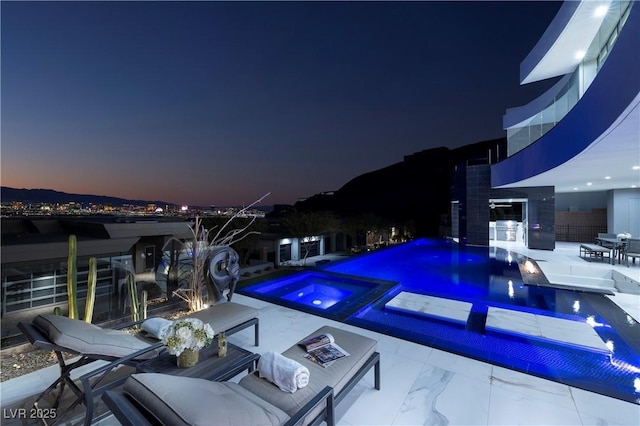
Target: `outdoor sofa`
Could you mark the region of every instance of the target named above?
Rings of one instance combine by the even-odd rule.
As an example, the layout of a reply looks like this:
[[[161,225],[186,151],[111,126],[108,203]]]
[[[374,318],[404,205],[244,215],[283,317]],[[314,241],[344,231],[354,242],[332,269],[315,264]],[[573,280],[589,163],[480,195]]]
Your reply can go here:
[[[118,421],[124,426],[161,425],[294,425],[318,425],[324,421],[329,426],[335,425],[334,406],[340,403],[359,381],[373,368],[375,389],[380,390],[380,356],[376,349],[377,341],[352,332],[327,326],[315,331],[304,339],[324,333],[331,333],[339,345],[350,354],[325,368],[305,358],[306,352],[297,343],[281,354],[298,362],[309,369],[309,384],[291,393],[280,390],[276,385],[260,377],[258,371],[247,375],[238,382],[213,382],[197,378],[187,378],[151,373],[135,374],[128,378],[121,391],[111,390],[104,393],[102,397]]]

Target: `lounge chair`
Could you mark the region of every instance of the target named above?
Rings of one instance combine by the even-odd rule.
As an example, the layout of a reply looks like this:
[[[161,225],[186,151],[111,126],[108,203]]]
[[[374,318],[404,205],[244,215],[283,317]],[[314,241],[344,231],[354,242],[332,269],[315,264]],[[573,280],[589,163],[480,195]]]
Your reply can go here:
[[[581,244],[579,248],[579,256],[583,258],[588,261],[590,261],[594,259],[603,261],[606,259],[608,260],[612,258],[612,250],[609,246],[589,244]]]
[[[85,424],[90,425],[93,415],[93,400],[107,389],[121,384],[126,380],[126,376],[115,379],[105,380],[114,369],[122,365],[134,367],[142,361],[157,356],[164,347],[163,343],[141,333],[133,335],[120,330],[140,323],[144,320],[122,325],[114,329],[104,329],[86,322],[49,314],[37,316],[32,323],[19,322],[18,327],[31,343],[38,348],[55,352],[60,368],[60,377],[35,399],[35,404],[60,385],[53,407],[58,408],[66,386],[73,391],[77,398],[65,411],[57,414],[57,418],[61,419],[64,415],[80,404],[84,404],[86,409]],[[228,335],[235,333],[253,325],[255,329],[255,345],[259,345],[259,329],[258,310],[244,305],[232,302],[223,302],[189,315],[210,323],[216,332],[224,331]],[[73,370],[99,360],[110,362],[78,378],[82,389],[69,377]],[[67,363],[63,357],[63,353],[81,356],[77,360]]]
[[[380,389],[380,356],[376,349],[376,341],[354,333],[330,327],[323,327],[307,337],[329,332],[334,336],[336,341],[350,356],[342,358],[325,368],[305,358],[306,352],[297,344],[285,351],[283,355],[300,363],[309,369],[309,385],[292,393],[284,392],[272,383],[252,373],[244,377],[238,383],[224,382],[211,382],[204,379],[177,377],[160,374],[134,374],[125,383],[122,391],[107,390],[102,397],[117,419],[124,426],[161,424],[174,425],[222,424],[242,426],[252,424],[277,425],[317,425],[325,421],[328,426],[335,425],[334,405],[339,404],[368,371],[374,368],[375,389]]]
[[[259,310],[242,304],[228,301],[219,303],[211,306],[203,310],[189,314],[188,317],[197,318],[211,325],[215,332],[224,331],[228,336],[254,325],[254,342],[255,346],[259,346],[259,317],[258,319]]]
[[[126,324],[114,329],[105,329],[83,321],[51,314],[46,314],[35,317],[32,323],[19,322],[18,327],[32,345],[40,349],[54,351],[60,368],[60,376],[45,390],[34,399],[34,406],[38,405],[39,401],[59,386],[52,408],[58,409],[67,385],[77,397],[63,412],[56,413],[57,422],[82,402],[86,408],[85,424],[90,425],[93,414],[93,397],[108,388],[122,383],[124,379],[117,383],[111,382],[105,385],[103,381],[114,368],[119,365],[133,366],[146,359],[156,356],[163,347],[162,342],[152,342],[119,329],[137,324],[135,323]],[[83,390],[71,379],[71,372],[78,368],[102,359],[114,363],[112,368],[102,369],[94,376],[85,374],[81,383]],[[63,353],[80,356],[68,362],[64,358]],[[94,379],[92,384],[90,379]]]
[[[633,258],[634,264],[636,258],[640,258],[640,239],[627,239],[626,244],[625,251],[625,255],[627,266],[628,268],[630,264],[628,259]]]

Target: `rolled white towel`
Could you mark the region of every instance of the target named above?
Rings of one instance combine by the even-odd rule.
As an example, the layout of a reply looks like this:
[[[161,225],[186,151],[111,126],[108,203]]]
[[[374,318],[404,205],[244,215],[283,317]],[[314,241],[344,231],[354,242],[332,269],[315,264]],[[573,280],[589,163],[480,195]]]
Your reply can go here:
[[[159,340],[162,340],[168,331],[173,322],[163,318],[157,317],[155,318],[150,318],[144,321],[141,326],[143,330],[152,336]]]
[[[264,378],[277,385],[281,390],[292,393],[298,389],[307,386],[309,382],[309,371],[306,367],[294,360],[288,358],[276,352],[267,352],[261,355],[258,362],[259,377]]]

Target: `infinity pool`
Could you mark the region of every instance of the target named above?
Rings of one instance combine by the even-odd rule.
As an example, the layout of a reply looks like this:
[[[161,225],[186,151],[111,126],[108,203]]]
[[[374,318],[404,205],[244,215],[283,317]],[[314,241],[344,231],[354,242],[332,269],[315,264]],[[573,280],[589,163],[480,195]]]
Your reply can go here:
[[[640,403],[640,325],[602,294],[580,292],[526,284],[520,271],[527,258],[501,249],[461,246],[448,241],[420,239],[409,243],[327,264],[323,267],[237,289],[239,293],[491,363],[635,403]]]

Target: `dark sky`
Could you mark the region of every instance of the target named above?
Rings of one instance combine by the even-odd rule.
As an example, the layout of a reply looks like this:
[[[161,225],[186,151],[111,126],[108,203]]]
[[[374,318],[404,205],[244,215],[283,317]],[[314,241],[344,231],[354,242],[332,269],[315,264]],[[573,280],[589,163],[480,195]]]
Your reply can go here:
[[[506,109],[530,102],[549,86],[549,82],[519,87],[519,64],[545,31],[561,4],[552,2],[29,2],[1,2],[1,137],[1,177],[3,186],[48,189],[195,205],[237,205],[249,203],[271,191],[264,204],[295,202],[298,198],[338,189],[355,176],[399,162],[407,154],[439,146],[455,147],[503,136],[502,117]]]

